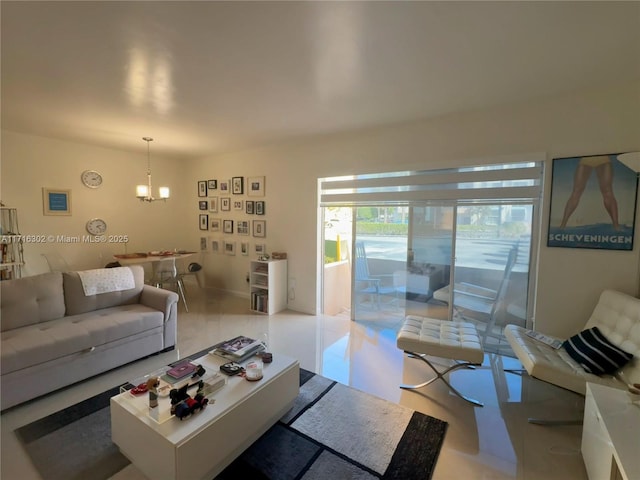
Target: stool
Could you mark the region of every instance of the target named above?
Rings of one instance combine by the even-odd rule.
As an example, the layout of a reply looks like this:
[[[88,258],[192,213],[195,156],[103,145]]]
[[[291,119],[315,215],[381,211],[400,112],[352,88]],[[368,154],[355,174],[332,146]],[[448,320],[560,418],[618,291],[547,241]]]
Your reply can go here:
[[[405,318],[397,337],[397,347],[401,349],[411,357],[420,359],[430,366],[437,376],[419,385],[401,385],[400,388],[407,389],[415,389],[420,388],[440,379],[456,394],[463,399],[475,405],[484,406],[481,402],[465,396],[452,386],[443,375],[461,368],[471,368],[482,364],[484,357],[484,353],[477,330],[472,323],[457,321],[450,321],[410,315]],[[441,372],[425,357],[428,355],[455,360],[456,364]]]

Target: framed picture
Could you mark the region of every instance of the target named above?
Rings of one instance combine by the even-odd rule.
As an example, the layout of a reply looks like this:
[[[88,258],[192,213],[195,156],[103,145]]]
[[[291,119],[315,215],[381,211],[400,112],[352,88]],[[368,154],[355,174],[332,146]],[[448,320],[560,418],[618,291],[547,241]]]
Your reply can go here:
[[[247,182],[247,187],[248,193],[247,191],[248,196],[256,196],[261,197],[265,195],[265,176],[259,176],[257,177],[248,177]]]
[[[254,250],[256,254],[261,255],[265,253],[266,251],[266,245],[264,244],[255,244],[254,249],[256,250]]]
[[[637,173],[626,166],[616,158],[620,154],[606,154],[579,157],[557,158],[553,160],[550,213],[547,246],[558,247],[617,250],[633,250],[637,186]]]
[[[216,213],[218,212],[218,197],[211,197],[209,201],[209,211]]]
[[[202,201],[199,201],[199,210],[208,210],[209,206],[209,202],[206,200]]]
[[[215,253],[220,253],[220,240],[216,239],[212,239],[211,242],[212,252]]]
[[[198,196],[201,197],[207,197],[207,181],[199,181],[197,182],[198,186]]]
[[[232,241],[225,241],[224,244],[224,253],[228,255],[235,255],[236,242]]]
[[[210,220],[210,230],[213,231],[220,231],[221,220],[217,218],[213,218],[211,219]]]
[[[256,237],[262,237],[262,238],[266,237],[266,221],[262,220],[253,220],[253,236]]]
[[[239,235],[249,235],[249,221],[247,220],[239,220],[241,221],[237,221],[237,226],[236,230]]]
[[[220,210],[223,211],[230,211],[231,207],[230,209],[231,202],[230,197],[222,197],[220,201]]]
[[[264,215],[265,213],[265,202],[263,201],[256,201],[255,204],[255,213],[258,215]]]
[[[243,210],[243,201],[241,200],[234,200],[233,202],[233,206],[234,210]]]
[[[206,251],[207,249],[207,238],[205,237],[200,237],[200,250],[202,251]]]
[[[50,215],[71,216],[71,190],[65,189],[43,188],[43,211],[44,215]]]
[[[200,214],[199,217],[199,226],[200,230],[207,230],[209,229],[209,225],[208,216],[207,214]]]
[[[217,190],[217,180],[213,179],[214,180],[208,180],[207,183],[207,187],[208,191],[215,190]]]
[[[244,178],[242,177],[232,177],[232,182],[231,180],[232,188],[232,193],[238,195],[243,194],[244,192]]]
[[[255,203],[256,202],[247,200],[246,202],[245,200],[246,214],[254,214],[254,205]]]
[[[241,242],[241,253],[243,256],[247,256],[249,252],[249,243],[247,242]]]
[[[233,220],[225,220],[227,219],[223,220],[223,232],[228,234],[232,234],[233,232]]]
[[[220,182],[220,186],[219,187],[222,192],[227,193],[228,191],[228,182]]]

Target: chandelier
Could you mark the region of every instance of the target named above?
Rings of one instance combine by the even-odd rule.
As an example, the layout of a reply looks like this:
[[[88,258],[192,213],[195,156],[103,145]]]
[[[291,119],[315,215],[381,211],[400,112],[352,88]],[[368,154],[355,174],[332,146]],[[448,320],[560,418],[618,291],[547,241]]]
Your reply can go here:
[[[152,194],[151,168],[150,151],[149,143],[154,139],[150,137],[143,137],[142,139],[147,142],[147,184],[145,185],[141,184],[136,186],[136,197],[142,201],[151,202],[158,200],[162,200],[166,201],[170,196],[169,187],[159,187],[159,198],[154,198]]]

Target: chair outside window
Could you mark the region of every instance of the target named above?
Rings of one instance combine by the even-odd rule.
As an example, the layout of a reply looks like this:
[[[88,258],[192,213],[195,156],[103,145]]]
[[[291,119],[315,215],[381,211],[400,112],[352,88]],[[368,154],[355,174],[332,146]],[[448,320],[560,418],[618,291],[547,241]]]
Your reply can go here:
[[[396,291],[393,285],[381,285],[382,278],[388,277],[391,279],[392,275],[374,275],[370,274],[369,269],[364,242],[356,242],[355,247],[356,256],[354,264],[355,271],[354,284],[354,294],[363,299],[368,299],[370,305],[376,308],[380,309],[380,295],[395,295]]]
[[[517,247],[513,247],[509,252],[500,284],[497,290],[465,282],[455,283],[453,295],[453,318],[484,325],[484,329],[481,334],[482,344],[486,344],[487,336],[497,336],[494,331],[498,318],[504,309],[504,300],[509,284],[511,273],[517,259]],[[450,284],[434,292],[435,299],[448,303],[450,296]]]
[[[175,258],[170,258],[158,262],[154,269],[154,273],[150,283],[159,288],[164,288],[173,286],[177,289],[185,307],[185,311],[188,312],[188,308],[185,296],[184,285],[181,277],[178,273]]]

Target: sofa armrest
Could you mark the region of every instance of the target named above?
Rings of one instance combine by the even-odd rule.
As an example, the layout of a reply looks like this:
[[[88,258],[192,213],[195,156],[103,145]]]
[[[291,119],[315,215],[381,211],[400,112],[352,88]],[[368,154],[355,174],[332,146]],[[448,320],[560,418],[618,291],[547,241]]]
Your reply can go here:
[[[177,305],[179,298],[175,292],[170,291],[147,285],[144,285],[140,297],[140,304],[144,305],[157,310],[163,312],[164,316],[164,348],[172,347],[176,344],[177,338]]]

